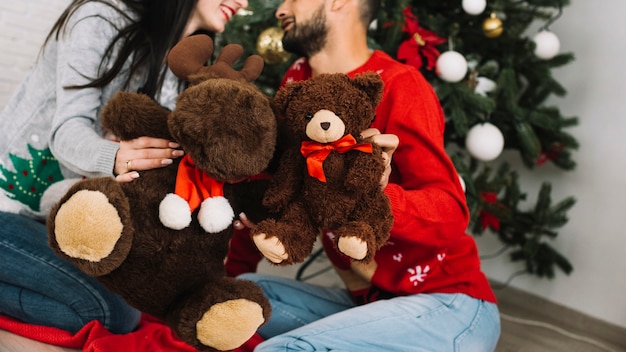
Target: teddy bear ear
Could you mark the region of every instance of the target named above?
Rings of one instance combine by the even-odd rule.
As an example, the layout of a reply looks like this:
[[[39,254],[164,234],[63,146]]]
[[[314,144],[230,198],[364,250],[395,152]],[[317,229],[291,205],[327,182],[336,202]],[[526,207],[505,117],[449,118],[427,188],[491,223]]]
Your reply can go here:
[[[167,57],[167,61],[168,65],[174,74],[181,79],[188,80],[190,76],[200,71],[210,58],[213,52],[213,40],[207,35],[194,35],[184,38],[175,45],[170,51]]]
[[[284,118],[288,104],[299,93],[302,88],[304,80],[299,82],[293,82],[289,83],[278,89],[272,101],[274,111],[278,118],[280,119]]]
[[[384,84],[379,74],[372,72],[367,72],[362,74],[356,75],[350,82],[357,88],[365,92],[372,101],[374,106],[378,105],[382,99],[383,94],[383,90]]]

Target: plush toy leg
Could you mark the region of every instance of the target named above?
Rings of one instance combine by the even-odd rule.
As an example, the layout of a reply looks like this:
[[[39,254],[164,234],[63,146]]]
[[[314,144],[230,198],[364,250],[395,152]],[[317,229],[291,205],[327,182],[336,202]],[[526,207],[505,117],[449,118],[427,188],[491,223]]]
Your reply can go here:
[[[225,277],[221,281],[209,283],[186,299],[178,304],[176,309],[164,320],[174,323],[172,327],[183,341],[196,348],[203,350],[225,351],[234,349],[240,346],[250,339],[261,325],[265,323],[269,318],[271,310],[269,303],[258,286],[252,282]]]
[[[48,221],[49,239],[51,247],[62,257],[76,265],[80,269],[91,276],[99,276],[107,274],[115,269],[124,261],[130,250],[132,239],[132,229],[130,225],[129,206],[128,201],[119,184],[110,178],[98,178],[81,181],[74,185],[66,194],[52,209]]]
[[[352,221],[333,231],[337,239],[337,244],[339,251],[352,258],[355,260],[366,261],[370,261],[373,257],[375,250],[377,250],[380,245],[376,243],[376,239],[372,227],[368,224],[356,221]]]
[[[314,228],[309,220],[309,216],[303,204],[299,203],[294,203],[284,210],[284,212],[279,221],[272,219],[263,220],[256,225],[252,231],[252,237],[255,244],[267,259],[276,264],[287,265],[304,261],[310,254],[319,233]]]

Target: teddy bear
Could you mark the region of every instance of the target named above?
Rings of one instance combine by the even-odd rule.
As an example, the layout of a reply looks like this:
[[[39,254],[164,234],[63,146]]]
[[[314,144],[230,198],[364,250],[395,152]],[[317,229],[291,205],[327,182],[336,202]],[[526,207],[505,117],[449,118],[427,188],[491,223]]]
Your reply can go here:
[[[303,261],[311,252],[318,235],[323,232],[330,232],[335,246],[342,253],[354,260],[366,263],[372,261],[375,253],[388,239],[393,220],[389,200],[381,188],[380,182],[385,168],[381,147],[361,138],[359,133],[369,127],[375,116],[375,109],[382,98],[383,82],[377,73],[364,73],[353,78],[341,73],[319,75],[305,81],[288,83],[277,91],[272,104],[280,127],[279,144],[281,155],[272,182],[263,199],[264,205],[276,216],[260,221],[250,232],[256,246],[269,261],[275,264],[286,265]]]
[[[175,160],[173,165],[140,172],[142,176],[128,183],[120,183],[109,177],[86,179],[75,184],[53,208],[47,222],[50,244],[57,254],[123,297],[132,306],[163,321],[186,343],[200,350],[216,351],[231,350],[245,343],[270,316],[271,308],[261,289],[253,282],[226,277],[224,263],[233,229],[234,214],[244,212],[252,219],[262,219],[268,214],[260,203],[269,181],[264,172],[274,154],[277,136],[277,125],[270,99],[251,82],[261,73],[263,62],[260,56],[249,56],[239,72],[231,67],[244,52],[240,45],[225,45],[212,66],[204,66],[213,53],[213,42],[207,35],[195,35],[181,40],[168,54],[168,64],[174,74],[189,82],[177,98],[176,108],[170,111],[143,94],[119,91],[104,107],[101,116],[103,125],[121,140],[150,136],[177,141],[186,155]]]

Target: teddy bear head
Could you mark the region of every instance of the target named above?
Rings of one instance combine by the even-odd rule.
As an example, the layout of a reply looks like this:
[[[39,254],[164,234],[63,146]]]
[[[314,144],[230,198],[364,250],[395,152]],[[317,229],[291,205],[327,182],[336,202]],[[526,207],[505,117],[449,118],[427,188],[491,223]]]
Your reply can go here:
[[[347,135],[358,136],[361,132],[369,127],[375,116],[375,110],[382,97],[383,82],[379,75],[374,73],[367,73],[351,78],[344,74],[337,73],[333,74],[322,74],[305,81],[289,83],[279,90],[274,99],[274,108],[288,143],[296,144],[305,141],[313,141],[321,143],[332,143]]]
[[[176,108],[168,117],[168,128],[173,137],[193,160],[198,168],[215,179],[223,181],[235,181],[262,172],[273,156],[276,139],[276,123],[270,103],[270,99],[251,83],[263,70],[263,58],[254,55],[247,58],[241,70],[233,70],[232,65],[243,55],[243,48],[238,45],[229,45],[223,48],[214,64],[210,66],[204,65],[213,53],[213,45],[210,37],[203,35],[196,35],[188,38],[172,49],[168,57],[168,64],[173,73],[189,82],[189,86],[178,96]]]

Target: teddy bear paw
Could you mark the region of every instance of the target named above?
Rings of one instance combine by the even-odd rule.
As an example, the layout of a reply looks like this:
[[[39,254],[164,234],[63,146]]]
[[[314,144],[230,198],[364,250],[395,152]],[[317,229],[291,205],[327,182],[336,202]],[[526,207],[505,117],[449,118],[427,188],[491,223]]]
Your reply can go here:
[[[187,227],[191,222],[191,212],[188,203],[181,197],[171,192],[164,197],[159,206],[159,219],[164,226],[175,230],[180,230]]]
[[[243,299],[235,299],[213,305],[202,317],[196,324],[197,339],[204,345],[220,350],[232,350],[240,346],[253,336],[256,331],[264,322],[263,309],[258,303]]]
[[[55,225],[54,235],[59,248],[64,253],[72,258],[82,259],[91,262],[99,262],[110,255],[121,236],[123,228],[122,221],[116,209],[109,201],[106,195],[99,191],[81,190],[74,194],[65,202],[61,205],[54,219]]]
[[[341,252],[346,255],[356,260],[361,260],[365,258],[367,254],[368,250],[367,243],[359,238],[352,236],[345,236],[338,239],[338,247]]]
[[[253,240],[255,244],[261,253],[270,261],[275,264],[280,263],[288,259],[289,256],[280,240],[276,237],[268,237],[265,233],[261,233],[253,236]]]

